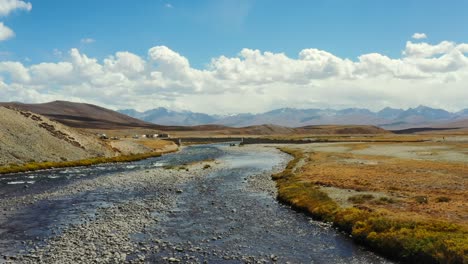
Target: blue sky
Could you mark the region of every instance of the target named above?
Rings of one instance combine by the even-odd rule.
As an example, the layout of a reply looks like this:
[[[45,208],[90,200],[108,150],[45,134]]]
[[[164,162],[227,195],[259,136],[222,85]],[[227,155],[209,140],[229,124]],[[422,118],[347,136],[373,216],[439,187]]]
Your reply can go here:
[[[54,49],[65,52],[72,48],[78,48],[90,56],[103,58],[117,51],[126,50],[144,56],[149,48],[156,45],[166,45],[187,57],[195,67],[200,68],[219,55],[234,56],[243,48],[266,50],[274,52],[283,52],[294,58],[301,49],[312,47],[326,50],[338,56],[353,59],[364,53],[376,52],[397,58],[404,48],[404,44],[414,32],[425,32],[433,43],[448,39],[457,42],[467,41],[468,1],[390,1],[368,0],[350,1],[346,0],[308,1],[231,0],[179,1],[142,0],[137,2],[125,0],[101,1],[90,0],[70,1],[46,0],[31,0],[33,7],[31,12],[18,11],[4,19],[5,24],[12,28],[16,34],[15,38],[0,43],[0,50],[11,53],[8,59],[23,60],[27,57],[33,63],[58,60],[54,53]],[[90,45],[79,43],[82,38],[91,38],[96,41]]]
[[[319,1],[225,0],[185,1],[179,0],[100,1],[92,0],[68,1],[50,0],[0,0],[0,101],[44,102],[54,100],[67,100],[92,103],[115,109],[132,108],[143,110],[160,107],[209,113],[261,112],[283,107],[312,108],[335,108],[358,107],[378,110],[387,106],[405,108],[423,105],[457,111],[468,107],[468,44],[467,17],[468,1],[433,1],[335,0]]]

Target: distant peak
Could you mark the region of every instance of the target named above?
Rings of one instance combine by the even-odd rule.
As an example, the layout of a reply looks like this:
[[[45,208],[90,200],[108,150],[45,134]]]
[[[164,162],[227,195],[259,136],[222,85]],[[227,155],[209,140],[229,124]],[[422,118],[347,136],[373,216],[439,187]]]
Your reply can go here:
[[[272,110],[268,112],[265,113],[284,113],[296,111],[298,109],[292,108],[287,107],[285,108],[281,108]]]
[[[388,107],[388,106],[384,108],[380,111],[391,111],[389,110],[394,111],[394,110],[401,111],[399,110],[403,111],[404,110],[400,108],[396,108]]]
[[[418,110],[431,109],[430,107],[422,105],[417,106],[415,109]]]

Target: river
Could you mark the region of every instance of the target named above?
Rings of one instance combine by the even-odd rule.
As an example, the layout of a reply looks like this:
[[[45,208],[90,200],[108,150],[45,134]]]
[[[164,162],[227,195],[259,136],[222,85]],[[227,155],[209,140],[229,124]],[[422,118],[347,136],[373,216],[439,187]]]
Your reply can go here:
[[[113,253],[121,259],[154,263],[174,262],[193,263],[271,263],[392,263],[353,243],[351,239],[327,225],[315,221],[276,201],[274,184],[270,179],[271,172],[280,170],[289,157],[273,148],[264,148],[259,146],[231,147],[225,144],[184,147],[180,152],[131,163],[97,165],[85,168],[68,168],[3,176],[0,180],[0,210],[4,212],[0,218],[0,250],[5,257],[32,263],[40,259],[60,263],[60,258],[55,259],[43,252],[60,255],[67,245],[59,244],[77,234],[69,230],[78,229],[96,233],[104,225],[109,226],[120,217],[127,219],[129,228],[125,231],[117,244],[126,243],[139,251],[127,250],[126,254],[112,252],[105,256],[96,255],[95,261],[112,262]],[[168,166],[177,166],[205,160],[215,160],[210,169],[190,168],[189,172],[170,172],[175,175],[192,174],[193,178],[168,183],[162,180],[158,182],[159,173],[169,173]],[[138,216],[128,211],[146,208],[149,220],[141,224]],[[103,238],[96,238],[91,243],[100,244],[96,251],[107,250]],[[157,175],[142,179],[149,183],[139,186],[137,175],[153,174]],[[113,217],[103,218],[102,210],[114,213]],[[84,257],[69,262],[88,262],[84,253]],[[20,255],[33,256],[24,259]]]

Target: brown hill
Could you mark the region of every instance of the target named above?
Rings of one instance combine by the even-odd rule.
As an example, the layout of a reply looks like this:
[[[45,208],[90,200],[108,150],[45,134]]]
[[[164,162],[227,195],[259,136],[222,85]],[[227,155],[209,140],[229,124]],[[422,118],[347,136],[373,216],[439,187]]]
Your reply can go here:
[[[461,119],[463,120],[459,120],[447,123],[441,124],[436,125],[435,127],[440,128],[468,128],[468,119]]]
[[[47,117],[52,120],[59,122],[72,127],[85,128],[108,129],[115,129],[133,127],[155,128],[156,129],[160,127],[154,124],[149,123],[105,108],[90,104],[69,102],[65,101],[54,101],[48,103],[38,104],[8,103],[0,103],[0,106],[7,106],[22,110],[33,112]]]
[[[468,119],[461,119],[455,121],[434,123],[424,127],[414,127],[405,129],[397,130],[393,130],[394,133],[401,134],[429,134],[433,133],[440,134],[460,134],[458,133],[466,134],[468,131]]]
[[[43,116],[34,113],[0,107],[0,166],[12,163],[16,164],[35,161],[59,161],[83,159],[98,156],[111,156],[115,155],[113,150],[98,140],[96,136],[74,129],[53,121]]]
[[[373,126],[333,126],[329,125],[325,126],[310,126],[295,128],[291,128],[268,124],[268,125],[251,126],[239,128],[235,128],[220,126],[210,126],[209,129],[201,130],[197,130],[198,127],[191,127],[191,129],[183,130],[169,130],[170,135],[185,137],[222,136],[253,136],[257,135],[261,136],[276,135],[315,135],[358,134],[362,135],[381,134],[389,134],[390,132],[381,128]]]
[[[229,127],[218,125],[182,126],[163,126],[143,121],[112,110],[91,104],[62,101],[53,101],[53,102],[38,104],[29,104],[14,102],[10,102],[0,103],[0,106],[4,106],[25,111],[33,112],[47,117],[52,120],[56,121],[71,127],[102,130],[101,129],[117,130],[137,128],[146,129],[153,129],[165,131],[213,131],[229,129]]]
[[[274,135],[287,134],[291,134],[296,132],[296,129],[275,125],[270,124],[267,124],[263,125],[258,125],[239,128],[229,128],[229,131],[233,131],[232,132],[237,134],[254,135]]]
[[[307,126],[296,128],[296,133],[309,134],[342,134],[340,135],[349,134],[363,134],[361,135],[370,134],[387,134],[392,133],[384,129],[375,126],[367,125],[322,125],[323,126],[317,125],[319,126]]]

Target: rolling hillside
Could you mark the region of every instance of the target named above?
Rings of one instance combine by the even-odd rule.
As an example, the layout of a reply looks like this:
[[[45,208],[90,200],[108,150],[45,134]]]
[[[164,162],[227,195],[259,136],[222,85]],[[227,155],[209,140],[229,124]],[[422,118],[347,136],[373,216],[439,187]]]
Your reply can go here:
[[[14,108],[33,112],[42,115],[71,127],[105,129],[116,129],[133,127],[152,128],[158,128],[158,126],[108,109],[90,104],[69,102],[65,101],[54,101],[49,103],[37,104],[9,103],[0,103],[0,105],[13,107]]]
[[[12,163],[19,164],[28,162],[57,161],[75,160],[88,158],[98,156],[112,156],[115,154],[113,150],[101,143],[96,136],[87,134],[53,121],[44,116],[29,112],[10,109],[0,106],[0,166]]]

